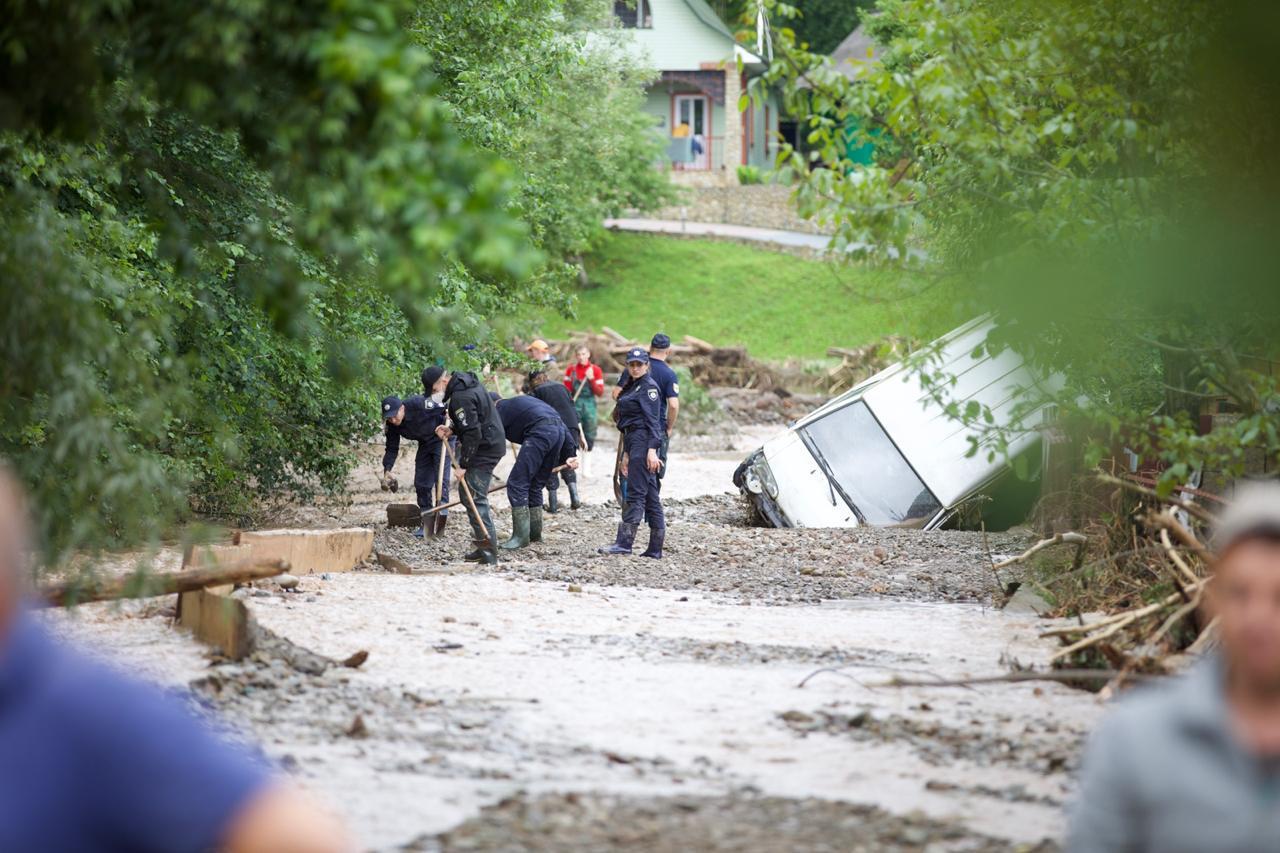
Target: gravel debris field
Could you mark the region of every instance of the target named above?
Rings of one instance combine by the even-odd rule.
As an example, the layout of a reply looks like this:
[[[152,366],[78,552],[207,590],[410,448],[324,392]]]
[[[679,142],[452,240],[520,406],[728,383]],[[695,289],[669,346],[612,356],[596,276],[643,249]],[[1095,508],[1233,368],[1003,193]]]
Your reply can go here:
[[[372,562],[351,573],[302,576],[292,591],[264,582],[237,590],[261,630],[259,649],[244,661],[227,661],[171,627],[172,601],[91,605],[47,616],[67,636],[142,676],[181,691],[236,738],[248,741],[342,816],[369,850],[511,851],[1052,850],[1058,847],[1082,741],[1102,710],[1094,696],[1055,683],[890,687],[894,675],[950,679],[998,673],[1011,665],[1043,665],[1053,649],[1035,616],[996,611],[990,555],[1021,551],[1026,535],[896,530],[776,530],[748,527],[745,504],[728,490],[731,471],[762,436],[750,433],[672,453],[666,503],[669,515],[667,559],[600,557],[594,549],[611,541],[618,517],[601,464],[584,483],[585,508],[546,516],[545,540],[486,568],[457,561],[471,543],[464,517],[455,513],[442,540],[415,540],[407,529],[388,529],[381,511],[389,499],[366,469],[357,471],[349,498],[290,509],[280,520],[311,527],[364,524],[375,529],[375,550],[407,564],[411,574],[395,574]],[[493,495],[500,533],[510,526],[504,496]]]

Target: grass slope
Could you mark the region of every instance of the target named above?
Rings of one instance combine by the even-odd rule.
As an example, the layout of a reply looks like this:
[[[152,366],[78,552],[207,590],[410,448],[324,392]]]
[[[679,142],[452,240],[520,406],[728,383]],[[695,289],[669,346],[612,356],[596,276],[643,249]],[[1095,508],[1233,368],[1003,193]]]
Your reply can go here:
[[[956,324],[940,287],[931,288],[902,273],[852,265],[842,266],[735,243],[613,232],[586,263],[593,286],[578,291],[578,318],[545,317],[542,332],[549,337],[564,337],[569,330],[596,329],[606,325],[638,340],[647,340],[655,331],[665,331],[677,341],[686,333],[720,345],[745,344],[756,357],[770,359],[823,357],[828,346],[857,346],[893,333],[931,340]]]

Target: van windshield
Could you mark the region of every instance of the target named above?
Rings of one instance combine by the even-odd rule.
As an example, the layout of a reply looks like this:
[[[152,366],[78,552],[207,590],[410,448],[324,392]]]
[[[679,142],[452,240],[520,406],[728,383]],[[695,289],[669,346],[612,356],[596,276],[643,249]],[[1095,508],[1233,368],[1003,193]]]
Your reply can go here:
[[[805,443],[825,467],[846,500],[863,523],[875,525],[905,525],[927,522],[942,508],[939,502],[916,475],[864,402],[860,400],[836,410],[806,425],[800,432]]]

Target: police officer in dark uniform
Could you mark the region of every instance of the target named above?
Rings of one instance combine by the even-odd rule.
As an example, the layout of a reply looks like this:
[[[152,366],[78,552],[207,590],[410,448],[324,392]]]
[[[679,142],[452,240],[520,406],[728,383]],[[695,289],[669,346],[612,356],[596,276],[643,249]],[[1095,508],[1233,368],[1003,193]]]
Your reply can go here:
[[[679,409],[679,385],[677,373],[666,363],[670,355],[671,341],[669,336],[663,333],[658,333],[653,336],[649,350],[650,360],[649,375],[659,388],[662,403],[661,408],[662,445],[659,450],[659,457],[662,462],[662,467],[657,476],[659,490],[666,472],[670,438],[674,428]],[[628,371],[624,370],[621,374],[613,393],[615,401],[631,380]],[[624,483],[624,499],[627,499],[627,490]]]
[[[488,490],[494,468],[505,454],[505,436],[502,423],[479,379],[472,372],[460,371],[451,375],[445,388],[443,400],[451,425],[437,428],[436,433],[444,441],[455,435],[459,436],[458,467],[454,472],[455,476],[464,478],[480,520],[468,513],[477,547],[463,557],[470,562],[497,563],[497,532],[489,509]]]
[[[401,438],[418,441],[418,446],[415,458],[414,486],[419,509],[425,511],[433,506],[433,488],[436,482],[440,455],[445,452],[441,441],[434,432],[445,420],[444,406],[422,395],[414,395],[402,400],[393,394],[382,399],[382,409],[385,425],[385,445],[382,481],[385,486],[398,455]],[[429,530],[433,537],[443,532],[447,519],[443,512],[434,517],[424,513],[421,524],[413,533],[420,538]],[[448,480],[446,475],[442,497],[447,501],[448,491]]]
[[[552,380],[546,371],[533,371],[528,378],[528,388],[526,392],[548,404],[556,411],[569,433],[576,441],[580,433],[579,419],[573,400],[562,383]],[[581,504],[578,493],[577,474],[572,468],[566,468],[561,472],[561,476],[568,487],[572,510],[580,509]],[[548,500],[545,510],[550,513],[558,513],[558,480],[553,475],[546,484]]]
[[[512,512],[512,536],[500,547],[511,551],[541,540],[542,522],[541,490],[552,476],[551,471],[562,452],[569,433],[556,410],[541,400],[529,394],[495,401],[495,405],[503,424],[506,440],[521,445],[508,479],[506,489]]]
[[[665,519],[659,495],[657,476],[662,464],[659,455],[662,439],[660,412],[662,397],[660,389],[649,374],[650,356],[644,349],[634,348],[627,354],[627,372],[630,380],[617,398],[615,418],[624,443],[623,468],[628,486],[628,495],[614,545],[599,549],[602,554],[631,554],[639,523],[647,518],[650,528],[649,544],[641,556],[660,559],[665,538]]]

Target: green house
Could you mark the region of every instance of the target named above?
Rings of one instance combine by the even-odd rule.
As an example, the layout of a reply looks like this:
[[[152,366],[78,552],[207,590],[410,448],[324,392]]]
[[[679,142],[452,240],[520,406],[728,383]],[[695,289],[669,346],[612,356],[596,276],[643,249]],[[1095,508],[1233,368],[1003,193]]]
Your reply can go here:
[[[652,115],[658,132],[666,139],[672,179],[678,183],[704,185],[737,183],[737,166],[747,164],[765,168],[771,166],[777,146],[778,102],[772,92],[757,97],[744,113],[738,110],[739,97],[751,80],[766,71],[767,63],[757,52],[736,41],[728,27],[703,0],[617,0],[614,15],[627,32],[633,46],[658,74],[647,90],[645,110]]]

